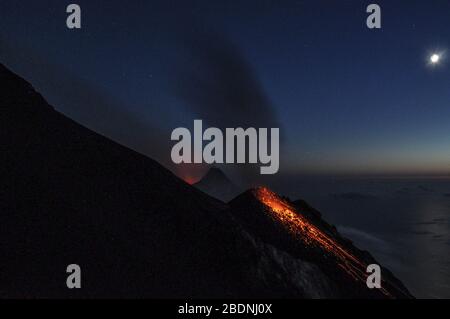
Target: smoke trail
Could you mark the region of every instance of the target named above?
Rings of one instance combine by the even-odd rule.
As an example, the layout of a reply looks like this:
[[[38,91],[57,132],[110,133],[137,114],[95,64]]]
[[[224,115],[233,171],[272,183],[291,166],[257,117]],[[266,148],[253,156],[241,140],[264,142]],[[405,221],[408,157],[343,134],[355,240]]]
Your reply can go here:
[[[180,68],[175,86],[176,93],[186,104],[196,117],[203,120],[209,125],[223,129],[227,127],[253,127],[257,128],[264,127],[281,127],[272,104],[266,95],[251,66],[237,47],[227,38],[219,32],[207,31],[212,29],[197,25],[193,32],[185,36],[182,40],[186,60]],[[253,183],[258,180],[259,170],[259,165],[245,164],[237,168],[242,179],[247,183]]]

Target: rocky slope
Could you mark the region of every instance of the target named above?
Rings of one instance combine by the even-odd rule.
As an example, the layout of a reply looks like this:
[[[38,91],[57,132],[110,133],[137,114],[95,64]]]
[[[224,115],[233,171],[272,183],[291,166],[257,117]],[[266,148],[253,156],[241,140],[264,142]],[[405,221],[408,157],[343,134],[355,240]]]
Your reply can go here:
[[[201,297],[288,297],[292,298],[325,297],[331,298],[344,297],[410,297],[405,288],[393,278],[386,287],[389,296],[364,289],[362,285],[348,285],[349,279],[338,270],[340,259],[321,257],[323,247],[318,246],[311,251],[300,238],[294,237],[274,219],[266,218],[272,213],[255,191],[242,194],[228,205],[214,199],[185,183],[156,162],[93,132],[55,111],[29,83],[0,65],[0,114],[1,165],[0,170],[0,298],[84,297],[96,298],[113,297],[170,297],[174,298]],[[66,285],[66,266],[73,263],[80,265],[82,272],[82,289],[68,289]]]

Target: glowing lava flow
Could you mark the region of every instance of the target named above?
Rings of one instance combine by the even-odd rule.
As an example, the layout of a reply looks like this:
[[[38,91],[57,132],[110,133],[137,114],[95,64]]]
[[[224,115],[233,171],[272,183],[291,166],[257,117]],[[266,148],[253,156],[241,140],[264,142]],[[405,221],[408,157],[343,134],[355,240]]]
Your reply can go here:
[[[276,219],[295,236],[299,237],[308,245],[318,245],[336,258],[339,266],[356,281],[361,281],[365,284],[367,275],[365,271],[367,266],[354,256],[343,248],[333,239],[307,220],[305,217],[300,214],[288,203],[267,188],[262,187],[255,190],[255,195],[260,201],[270,209]],[[381,290],[387,296],[392,297],[383,287]]]

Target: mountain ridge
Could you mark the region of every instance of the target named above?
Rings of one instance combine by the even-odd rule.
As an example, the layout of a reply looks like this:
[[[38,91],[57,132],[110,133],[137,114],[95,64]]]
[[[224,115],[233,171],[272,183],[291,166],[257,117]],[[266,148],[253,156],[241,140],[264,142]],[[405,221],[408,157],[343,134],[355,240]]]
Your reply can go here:
[[[192,185],[209,195],[222,201],[227,202],[232,199],[239,194],[239,188],[227,177],[223,171],[216,167],[211,167],[203,177],[196,183]]]
[[[288,247],[266,238],[242,220],[241,210],[247,212],[254,208],[259,220],[267,215],[267,208],[258,201],[239,203],[248,191],[228,205],[207,195],[184,182],[155,161],[106,138],[80,125],[58,112],[27,82],[0,64],[0,85],[5,88],[0,94],[0,107],[4,115],[0,118],[2,154],[0,202],[0,254],[3,258],[0,276],[0,298],[104,298],[108,297],[195,298],[255,297],[274,298],[335,298],[356,296],[371,298],[384,297],[364,290],[349,291],[340,289],[337,281],[324,271],[328,268],[318,264],[317,260],[290,253]],[[66,266],[73,263],[79,264],[82,270],[82,289],[71,290],[66,287]],[[395,297],[410,297],[399,292]]]

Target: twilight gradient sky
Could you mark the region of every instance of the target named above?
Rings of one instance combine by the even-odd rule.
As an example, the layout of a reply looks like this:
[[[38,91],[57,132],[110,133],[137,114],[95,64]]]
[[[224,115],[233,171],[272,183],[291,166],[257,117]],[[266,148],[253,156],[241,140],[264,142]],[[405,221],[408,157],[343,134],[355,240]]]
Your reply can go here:
[[[197,66],[192,60],[193,52],[186,53],[185,39],[196,43],[198,34],[207,36],[219,43],[224,41],[249,69],[250,86],[248,90],[260,89],[254,100],[264,100],[266,114],[280,124],[283,137],[280,171],[285,173],[356,174],[386,174],[441,175],[450,173],[450,2],[446,0],[420,1],[317,1],[138,1],[50,0],[20,2],[11,0],[2,0],[0,4],[0,61],[30,81],[60,111],[87,126],[165,163],[170,155],[170,131],[176,127],[191,125],[193,119],[206,112],[186,105],[175,87],[191,84],[188,77],[179,74],[188,64],[199,77],[210,64]],[[369,30],[365,24],[365,8],[372,2],[382,6],[382,30]],[[82,30],[67,30],[65,7],[74,1],[82,7]],[[427,59],[434,52],[443,53],[442,63],[430,68]],[[224,110],[218,95],[217,102],[209,110],[216,115]],[[227,81],[234,76],[232,67],[225,77]],[[236,119],[250,117],[237,111]]]

